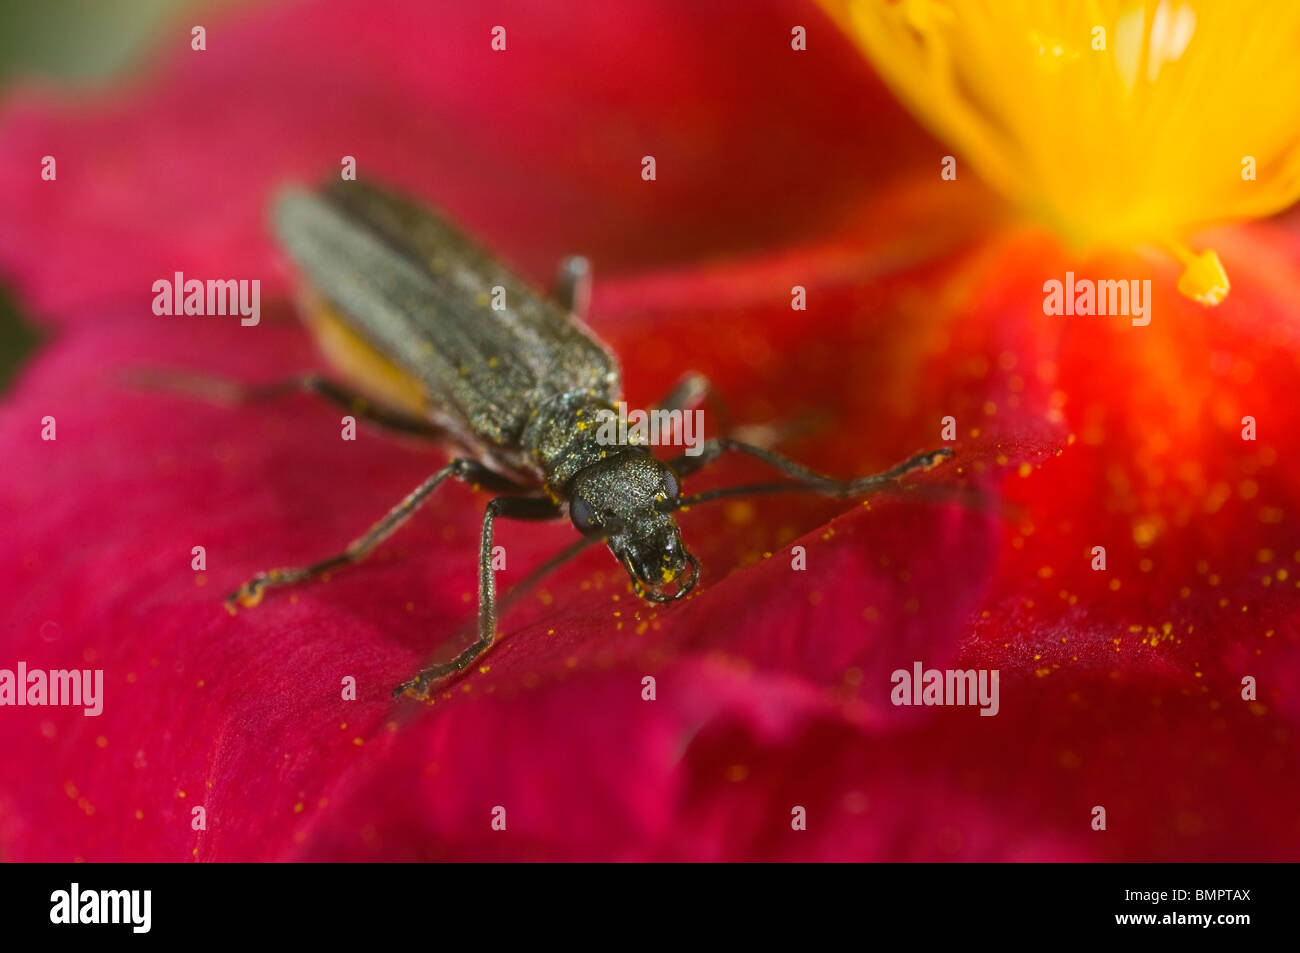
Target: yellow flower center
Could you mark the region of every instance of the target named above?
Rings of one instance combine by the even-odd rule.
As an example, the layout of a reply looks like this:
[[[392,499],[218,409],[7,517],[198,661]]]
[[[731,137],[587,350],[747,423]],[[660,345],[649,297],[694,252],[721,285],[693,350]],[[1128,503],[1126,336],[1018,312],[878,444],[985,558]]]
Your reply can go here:
[[[1185,265],[1178,290],[1206,304],[1218,303],[1228,291],[1228,279],[1214,251],[1192,252],[1183,237],[1205,226],[1277,213],[1300,197],[1300,2],[1289,0],[1252,4],[1230,0],[818,0],[837,23],[861,47],[896,94],[984,180],[1024,210],[1046,222],[1077,247],[1160,245]]]

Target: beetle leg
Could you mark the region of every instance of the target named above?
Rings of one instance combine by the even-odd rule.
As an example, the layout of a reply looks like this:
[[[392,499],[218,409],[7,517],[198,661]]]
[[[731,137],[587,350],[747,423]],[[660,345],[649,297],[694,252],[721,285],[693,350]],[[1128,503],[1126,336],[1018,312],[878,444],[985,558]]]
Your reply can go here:
[[[460,458],[455,460],[428,478],[376,523],[362,536],[351,542],[343,552],[303,567],[274,569],[255,575],[227,598],[225,607],[233,614],[238,606],[253,607],[259,603],[267,589],[294,585],[320,576],[334,569],[362,561],[380,544],[405,523],[441,484],[451,477],[473,484],[486,486],[494,490],[518,488],[503,477],[474,460]]]
[[[712,395],[712,384],[706,376],[697,372],[689,371],[680,377],[669,392],[654,406],[658,410],[683,410],[692,409]]]
[[[824,423],[820,415],[806,414],[773,423],[734,426],[726,404],[707,377],[697,372],[688,372],[680,378],[668,395],[654,406],[661,410],[688,410],[705,403],[716,422],[715,431],[741,441],[766,448],[777,445],[789,437],[802,434]]]
[[[563,307],[580,319],[584,319],[589,309],[592,283],[592,271],[589,259],[579,255],[573,255],[562,259],[558,267],[555,284],[554,296]]]
[[[811,491],[838,498],[857,496],[879,488],[915,470],[929,468],[950,457],[953,451],[945,448],[918,454],[881,473],[847,480],[842,480],[823,475],[770,450],[728,438],[714,438],[704,442],[700,454],[694,457],[683,455],[666,462],[681,477],[700,471],[728,451],[744,453],[769,465],[795,481],[723,488],[679,499],[674,508],[730,496],[769,493]]]
[[[499,497],[489,502],[483,518],[479,564],[479,605],[477,637],[473,643],[448,662],[425,669],[414,678],[398,687],[393,694],[404,693],[421,700],[426,699],[433,684],[439,680],[463,670],[493,645],[497,617],[495,571],[492,567],[493,534],[495,519],[500,518],[529,521],[542,521],[559,518],[563,512],[561,507],[544,498],[512,497]],[[566,554],[577,551],[577,547],[572,547]]]
[[[318,373],[308,372],[289,378],[265,384],[250,384],[189,372],[152,369],[143,369],[131,373],[131,382],[137,386],[168,390],[227,406],[246,405],[279,398],[296,393],[309,393],[323,398],[355,415],[396,433],[414,435],[436,440],[448,439],[448,432],[426,419],[405,413],[375,402],[357,390],[331,380]]]
[[[718,421],[717,431],[724,433],[731,432],[731,418],[725,403],[704,374],[693,371],[689,371],[680,377],[668,394],[655,404],[656,410],[689,412],[703,404],[707,405],[710,412]]]
[[[605,542],[602,537],[582,537],[565,549],[557,553],[532,570],[503,596],[496,601],[496,616],[499,621],[522,598],[535,588],[541,581],[597,543]],[[478,621],[476,617],[458,630],[457,635],[462,636],[468,633],[477,632]],[[405,685],[393,693],[398,695],[405,689]]]

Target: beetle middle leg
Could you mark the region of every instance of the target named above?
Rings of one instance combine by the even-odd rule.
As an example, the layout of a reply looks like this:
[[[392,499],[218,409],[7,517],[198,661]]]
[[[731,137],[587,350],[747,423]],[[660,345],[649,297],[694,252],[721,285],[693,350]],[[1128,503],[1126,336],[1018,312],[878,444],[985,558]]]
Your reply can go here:
[[[190,372],[148,369],[134,371],[130,380],[137,385],[173,391],[210,402],[228,406],[249,405],[277,399],[297,393],[305,393],[315,395],[361,418],[392,432],[440,440],[448,438],[446,431],[429,420],[403,412],[374,401],[358,390],[330,379],[316,372],[307,372],[288,378],[264,384],[251,384]]]
[[[730,415],[724,401],[714,388],[711,382],[704,374],[689,370],[677,380],[670,391],[654,405],[656,410],[689,412],[702,404],[707,404],[710,410],[719,420],[719,431],[726,433],[731,431]]]
[[[227,598],[226,607],[233,615],[237,605],[252,607],[259,603],[267,589],[294,585],[320,576],[336,568],[360,562],[410,518],[441,484],[453,477],[467,483],[480,485],[496,491],[522,488],[473,459],[457,458],[428,478],[361,536],[348,545],[344,551],[304,567],[274,569],[255,575]]]
[[[559,518],[563,513],[562,508],[548,499],[537,497],[499,497],[490,501],[485,511],[482,527],[479,567],[479,606],[477,639],[448,662],[423,670],[414,678],[398,687],[393,694],[406,693],[417,699],[427,698],[429,687],[439,680],[462,670],[491,647],[494,640],[497,616],[495,574],[492,564],[493,533],[495,520],[501,518],[529,521],[543,521]],[[578,547],[571,547],[571,551],[577,552]]]
[[[789,435],[803,432],[809,425],[808,419],[798,419],[766,424],[734,426],[727,404],[706,376],[691,370],[680,377],[669,393],[656,403],[655,409],[669,411],[679,410],[686,412],[704,403],[717,422],[716,431],[746,442],[766,447],[776,445]]]
[[[690,371],[681,376],[674,384],[669,393],[656,403],[655,408],[663,410],[685,410],[694,408],[713,394],[712,385],[706,376],[698,372]]]

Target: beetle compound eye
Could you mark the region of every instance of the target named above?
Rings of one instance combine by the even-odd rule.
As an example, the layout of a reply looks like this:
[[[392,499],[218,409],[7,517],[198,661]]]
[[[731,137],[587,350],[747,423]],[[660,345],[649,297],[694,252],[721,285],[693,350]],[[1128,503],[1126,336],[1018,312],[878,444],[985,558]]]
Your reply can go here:
[[[570,504],[570,515],[572,523],[579,532],[588,535],[598,531],[599,527],[595,520],[594,511],[588,502],[579,497],[574,497]]]
[[[669,501],[675,501],[678,497],[680,493],[680,485],[676,474],[670,470],[664,470],[664,485],[666,496]]]

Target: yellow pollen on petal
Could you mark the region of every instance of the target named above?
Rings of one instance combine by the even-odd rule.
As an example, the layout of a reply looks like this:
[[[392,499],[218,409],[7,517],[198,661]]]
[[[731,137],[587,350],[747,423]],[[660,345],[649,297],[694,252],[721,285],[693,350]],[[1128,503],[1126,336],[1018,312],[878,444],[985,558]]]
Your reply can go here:
[[[1228,293],[1229,280],[1215,252],[1188,249],[1185,237],[1207,226],[1271,215],[1300,200],[1300,135],[1294,91],[1300,87],[1300,2],[1271,0],[1247,12],[1235,0],[817,0],[830,16],[863,51],[895,94],[981,178],[1030,216],[1046,224],[1080,251],[1155,246],[1172,253],[1184,267],[1177,290],[1206,305],[1218,304]]]

